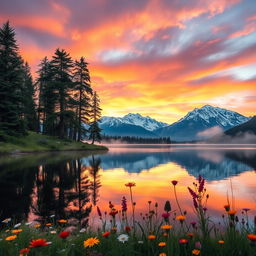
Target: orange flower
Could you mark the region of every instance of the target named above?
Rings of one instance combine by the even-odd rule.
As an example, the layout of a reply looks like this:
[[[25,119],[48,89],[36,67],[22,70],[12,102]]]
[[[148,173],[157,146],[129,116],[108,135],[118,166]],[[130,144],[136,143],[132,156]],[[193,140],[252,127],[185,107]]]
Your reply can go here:
[[[161,242],[157,245],[160,247],[162,247],[166,246],[166,243],[165,242]]]
[[[24,248],[20,250],[20,256],[27,256],[28,252],[29,254],[30,249],[28,248]]]
[[[194,249],[193,251],[192,249],[192,254],[195,255],[199,255],[200,254],[200,250],[196,249]]]
[[[224,240],[219,240],[218,243],[220,244],[224,244],[225,243]]]
[[[11,236],[9,236],[4,239],[7,241],[12,241],[16,239],[18,237],[15,235]]]
[[[94,247],[92,246],[96,245],[100,243],[99,239],[95,237],[96,238],[92,237],[90,238],[88,238],[88,239],[84,241],[84,246],[85,248],[90,247]]]
[[[12,230],[13,235],[14,234],[18,234],[22,232],[24,230],[20,229],[16,229]]]
[[[234,216],[236,213],[236,211],[234,210],[229,210],[228,212],[227,210],[228,215]]]
[[[186,239],[180,239],[179,242],[181,244],[187,244],[188,242],[188,240]]]
[[[160,253],[159,256],[167,256],[166,253]]]
[[[163,233],[163,236],[166,237],[168,236],[168,233],[164,232],[166,233]]]
[[[249,234],[248,233],[247,238],[253,242],[256,242],[256,235],[254,234]]]
[[[153,240],[157,237],[154,235],[149,235],[148,238],[149,240]]]
[[[182,223],[186,218],[185,216],[179,215],[181,216],[176,216],[176,220],[178,220]]]
[[[191,238],[194,237],[194,233],[188,233],[187,236]]]
[[[133,182],[128,182],[130,183],[125,184],[125,186],[130,187],[130,188],[134,186],[135,186],[137,185]]]
[[[35,223],[34,228],[40,228],[42,226],[40,224],[36,224]]]
[[[33,240],[30,242],[30,246],[31,248],[36,247],[41,247],[49,245],[48,244],[45,239],[36,239],[38,240]]]
[[[103,237],[107,237],[112,233],[108,232],[106,232],[102,234]]]
[[[228,205],[224,205],[224,207],[227,213],[230,209],[230,205],[226,204]]]
[[[51,223],[47,223],[46,222],[45,226],[49,227],[53,225]]]
[[[161,229],[168,230],[172,229],[172,225],[163,225],[162,224]]]
[[[60,223],[67,223],[68,221],[64,219],[61,219],[57,221]]]

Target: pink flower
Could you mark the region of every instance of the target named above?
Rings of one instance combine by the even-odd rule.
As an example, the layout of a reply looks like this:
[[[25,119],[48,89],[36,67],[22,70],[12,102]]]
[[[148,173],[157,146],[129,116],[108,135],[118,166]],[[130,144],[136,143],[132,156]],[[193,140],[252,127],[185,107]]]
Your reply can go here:
[[[167,213],[163,213],[162,216],[162,217],[166,219],[170,217],[170,214],[166,212]]]

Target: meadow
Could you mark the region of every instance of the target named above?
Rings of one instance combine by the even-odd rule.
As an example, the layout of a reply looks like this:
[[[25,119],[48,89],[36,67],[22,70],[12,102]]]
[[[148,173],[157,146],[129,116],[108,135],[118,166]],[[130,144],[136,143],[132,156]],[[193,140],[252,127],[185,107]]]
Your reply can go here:
[[[136,214],[136,203],[133,188],[136,184],[132,182],[125,184],[127,188],[127,195],[121,198],[121,205],[115,205],[110,201],[108,210],[97,207],[97,225],[81,225],[70,219],[58,219],[54,214],[43,221],[39,222],[34,221],[21,223],[16,223],[12,218],[2,219],[0,235],[0,256],[27,256],[40,255],[54,256],[58,255],[67,256],[83,255],[90,256],[164,256],[212,255],[217,256],[256,256],[256,216],[253,216],[255,210],[246,208],[241,211],[234,210],[233,198],[227,198],[227,204],[223,206],[223,214],[220,221],[215,223],[208,212],[207,203],[209,195],[205,186],[205,179],[200,176],[188,189],[188,195],[194,208],[193,216],[189,216],[180,204],[176,188],[180,184],[174,180],[169,183],[175,196],[175,202],[166,201],[164,209],[160,209],[157,202],[145,202],[148,206],[148,212]]]

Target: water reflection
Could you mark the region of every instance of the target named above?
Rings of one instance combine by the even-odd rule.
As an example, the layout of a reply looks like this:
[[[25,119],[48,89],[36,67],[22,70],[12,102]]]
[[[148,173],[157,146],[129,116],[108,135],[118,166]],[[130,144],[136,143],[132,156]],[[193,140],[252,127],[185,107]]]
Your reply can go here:
[[[128,194],[124,184],[127,180],[136,182],[135,192],[138,211],[143,211],[147,200],[158,201],[161,206],[167,198],[174,201],[170,188],[170,180],[175,179],[179,180],[178,191],[182,205],[189,209],[191,203],[186,188],[191,184],[193,176],[197,178],[200,173],[206,180],[209,191],[215,198],[209,200],[209,209],[217,215],[216,200],[220,204],[224,204],[231,180],[233,185],[233,193],[237,196],[236,201],[237,207],[250,207],[255,208],[255,196],[256,189],[254,184],[256,164],[256,149],[220,149],[172,148],[151,147],[132,149],[116,148],[112,149],[106,154],[91,153],[85,154],[81,152],[73,153],[23,155],[0,158],[0,203],[1,207],[0,218],[15,217],[17,222],[27,219],[45,223],[52,221],[48,216],[55,215],[57,219],[70,219],[81,226],[85,226],[89,220],[89,216],[97,204],[106,209],[109,201],[119,204],[122,196]]]

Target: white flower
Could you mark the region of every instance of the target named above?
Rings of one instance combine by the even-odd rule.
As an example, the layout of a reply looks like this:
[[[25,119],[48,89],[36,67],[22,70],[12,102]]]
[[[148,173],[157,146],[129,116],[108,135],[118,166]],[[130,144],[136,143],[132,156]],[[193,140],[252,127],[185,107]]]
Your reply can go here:
[[[83,228],[78,232],[83,233],[87,231],[85,230],[87,229]]]
[[[25,223],[26,226],[30,226],[33,222],[32,221],[30,222]]]
[[[143,244],[143,241],[138,241],[139,244]]]
[[[1,222],[6,224],[11,221],[11,218],[8,218],[4,220]]]
[[[57,232],[53,230],[54,231],[50,231],[51,234],[56,234]]]
[[[46,243],[49,245],[51,245],[53,243],[50,241]]]
[[[51,215],[50,218],[54,218],[55,216],[56,215]]]
[[[124,242],[128,241],[129,237],[127,236],[129,235],[123,234],[119,235],[117,238],[120,242],[124,243]]]
[[[21,223],[16,223],[18,224],[14,225],[14,228],[20,227],[21,225]]]

